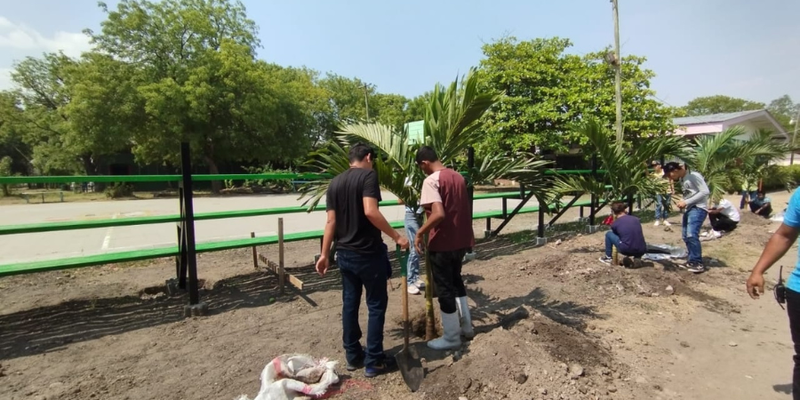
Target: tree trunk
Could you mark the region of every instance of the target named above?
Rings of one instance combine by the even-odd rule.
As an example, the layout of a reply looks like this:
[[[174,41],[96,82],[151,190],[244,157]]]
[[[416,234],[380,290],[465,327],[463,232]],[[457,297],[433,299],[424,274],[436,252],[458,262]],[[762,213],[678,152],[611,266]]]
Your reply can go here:
[[[207,165],[208,165],[210,174],[214,175],[219,173],[218,167],[214,161],[210,156],[206,155],[204,158]],[[213,180],[215,181],[211,181],[212,191],[214,194],[218,194],[222,188],[222,182],[218,180]]]

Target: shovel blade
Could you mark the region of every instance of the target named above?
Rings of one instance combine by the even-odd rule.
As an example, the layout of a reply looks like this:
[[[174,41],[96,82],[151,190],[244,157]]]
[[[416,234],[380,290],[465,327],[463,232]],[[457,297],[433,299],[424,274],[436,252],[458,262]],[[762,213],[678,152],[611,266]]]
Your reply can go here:
[[[414,347],[408,347],[397,353],[395,358],[404,381],[411,391],[412,392],[416,392],[419,388],[424,378],[424,370],[419,355]]]

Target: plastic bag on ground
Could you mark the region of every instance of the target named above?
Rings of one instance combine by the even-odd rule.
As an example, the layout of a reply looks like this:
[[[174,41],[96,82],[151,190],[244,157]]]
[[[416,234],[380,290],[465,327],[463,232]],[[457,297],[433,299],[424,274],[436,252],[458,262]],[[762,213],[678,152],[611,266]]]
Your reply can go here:
[[[647,253],[641,258],[647,260],[656,261],[674,259],[679,259],[686,258],[688,253],[686,249],[681,247],[673,246],[666,244],[648,244],[647,249]]]
[[[265,366],[261,374],[261,388],[258,394],[253,400],[294,400],[311,399],[321,396],[327,392],[330,386],[338,383],[339,379],[335,372],[336,361],[330,361],[326,358],[316,359],[308,355],[296,354],[286,354],[275,358]],[[235,400],[252,400],[248,397],[243,395]]]

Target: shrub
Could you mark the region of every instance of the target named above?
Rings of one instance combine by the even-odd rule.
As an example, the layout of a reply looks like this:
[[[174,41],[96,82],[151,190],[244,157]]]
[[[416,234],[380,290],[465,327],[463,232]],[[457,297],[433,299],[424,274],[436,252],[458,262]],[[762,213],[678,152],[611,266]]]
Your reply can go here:
[[[106,196],[113,199],[117,198],[132,197],[134,188],[133,185],[122,183],[113,183],[106,188],[105,191]]]

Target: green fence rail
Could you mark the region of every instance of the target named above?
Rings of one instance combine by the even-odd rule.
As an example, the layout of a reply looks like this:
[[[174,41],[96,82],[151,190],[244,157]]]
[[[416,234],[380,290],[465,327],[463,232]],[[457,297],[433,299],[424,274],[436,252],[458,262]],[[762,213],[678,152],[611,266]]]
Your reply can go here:
[[[97,175],[95,176],[0,176],[0,184],[16,185],[21,184],[42,184],[47,183],[54,184],[86,183],[90,182],[99,183],[110,183],[167,182],[179,182],[182,175]],[[329,174],[297,174],[285,173],[283,174],[200,174],[192,175],[192,181],[254,180],[284,180],[309,181],[332,178]],[[546,170],[545,175],[573,175],[590,174],[592,170]],[[604,174],[605,170],[598,170],[597,174]]]
[[[103,228],[121,226],[129,226],[168,223],[176,223],[180,221],[180,215],[149,216],[124,218],[55,222],[11,225],[0,226],[0,235],[35,233],[58,231]],[[197,213],[193,216],[196,221],[207,220],[237,218],[302,213],[309,211],[307,207],[298,206],[276,208],[224,211],[201,213]],[[520,198],[520,192],[503,192],[499,193],[478,194],[474,196],[474,200],[480,200],[501,198],[514,199]],[[386,207],[401,205],[397,200],[380,201],[380,206]],[[311,211],[325,210],[325,204],[320,204]]]

